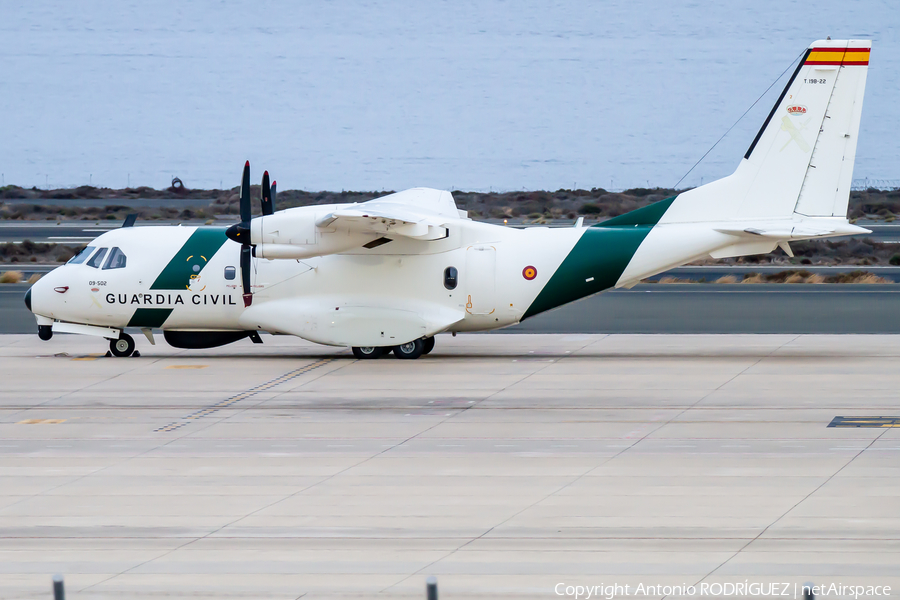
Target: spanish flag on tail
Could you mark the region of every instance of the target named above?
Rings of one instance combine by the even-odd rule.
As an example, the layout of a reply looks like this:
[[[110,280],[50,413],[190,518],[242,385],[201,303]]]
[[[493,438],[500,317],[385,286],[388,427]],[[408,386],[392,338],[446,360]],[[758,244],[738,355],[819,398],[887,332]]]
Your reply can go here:
[[[865,43],[866,45],[860,45],[844,47],[835,47],[819,46],[810,48],[804,64],[809,65],[854,66],[868,66],[870,50],[870,42],[839,42],[837,43],[860,44]]]

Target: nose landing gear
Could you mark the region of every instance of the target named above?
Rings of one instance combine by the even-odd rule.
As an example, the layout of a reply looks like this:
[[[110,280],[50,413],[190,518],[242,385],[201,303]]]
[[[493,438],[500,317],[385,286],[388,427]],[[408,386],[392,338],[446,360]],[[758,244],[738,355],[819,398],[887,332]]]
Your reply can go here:
[[[118,339],[110,340],[110,351],[114,357],[127,357],[132,355],[135,350],[135,343],[133,338],[129,335],[123,332],[122,332]]]

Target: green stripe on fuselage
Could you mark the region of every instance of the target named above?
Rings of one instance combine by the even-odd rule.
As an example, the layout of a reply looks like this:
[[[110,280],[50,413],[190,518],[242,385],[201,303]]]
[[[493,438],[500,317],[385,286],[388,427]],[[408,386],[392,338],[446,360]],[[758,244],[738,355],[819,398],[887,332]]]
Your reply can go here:
[[[130,320],[127,327],[160,328],[173,310],[172,308],[138,308]]]
[[[672,197],[611,219],[586,229],[583,234],[523,316],[523,320],[545,311],[599,292],[614,286],[643,241],[675,199]]]
[[[225,228],[211,227],[198,227],[187,241],[169,262],[156,279],[150,289],[182,290],[189,289],[192,275],[198,275],[227,239],[225,235]]]
[[[593,227],[598,228],[623,226],[646,225],[656,225],[677,197],[673,196],[635,210],[604,221],[593,226]]]

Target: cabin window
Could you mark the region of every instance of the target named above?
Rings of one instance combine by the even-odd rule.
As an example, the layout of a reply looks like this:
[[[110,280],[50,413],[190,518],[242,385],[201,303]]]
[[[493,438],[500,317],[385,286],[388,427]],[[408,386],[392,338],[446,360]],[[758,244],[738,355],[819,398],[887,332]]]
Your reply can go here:
[[[458,270],[454,267],[447,267],[444,272],[444,287],[449,290],[453,290],[457,287],[458,279]]]
[[[92,254],[96,247],[90,246],[86,246],[73,257],[69,260],[67,264],[81,264]]]
[[[93,268],[99,268],[108,250],[107,248],[100,248],[86,264]]]
[[[224,271],[224,275],[226,280],[234,280],[236,276],[236,268],[233,266],[227,266]]]
[[[113,247],[109,254],[109,257],[103,267],[103,270],[116,269],[120,269],[126,267],[126,255],[117,247]]]

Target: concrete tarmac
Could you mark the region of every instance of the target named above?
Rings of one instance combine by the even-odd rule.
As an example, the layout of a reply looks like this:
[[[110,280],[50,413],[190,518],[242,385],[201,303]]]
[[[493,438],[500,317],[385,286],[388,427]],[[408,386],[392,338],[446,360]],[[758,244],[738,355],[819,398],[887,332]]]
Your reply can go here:
[[[51,574],[65,573],[69,598],[424,598],[425,577],[437,575],[441,598],[553,598],[568,585],[629,585],[626,597],[671,597],[661,590],[638,596],[636,586],[713,584],[727,582],[780,583],[791,597],[802,582],[900,587],[900,483],[900,428],[828,426],[836,416],[896,416],[900,336],[697,335],[689,336],[598,335],[440,336],[434,353],[420,360],[354,361],[347,351],[314,346],[292,338],[269,338],[261,348],[245,341],[219,349],[187,351],[141,344],[142,358],[102,358],[102,340],[60,335],[45,344],[34,336],[0,335],[3,386],[0,403],[0,597],[49,598]]]

